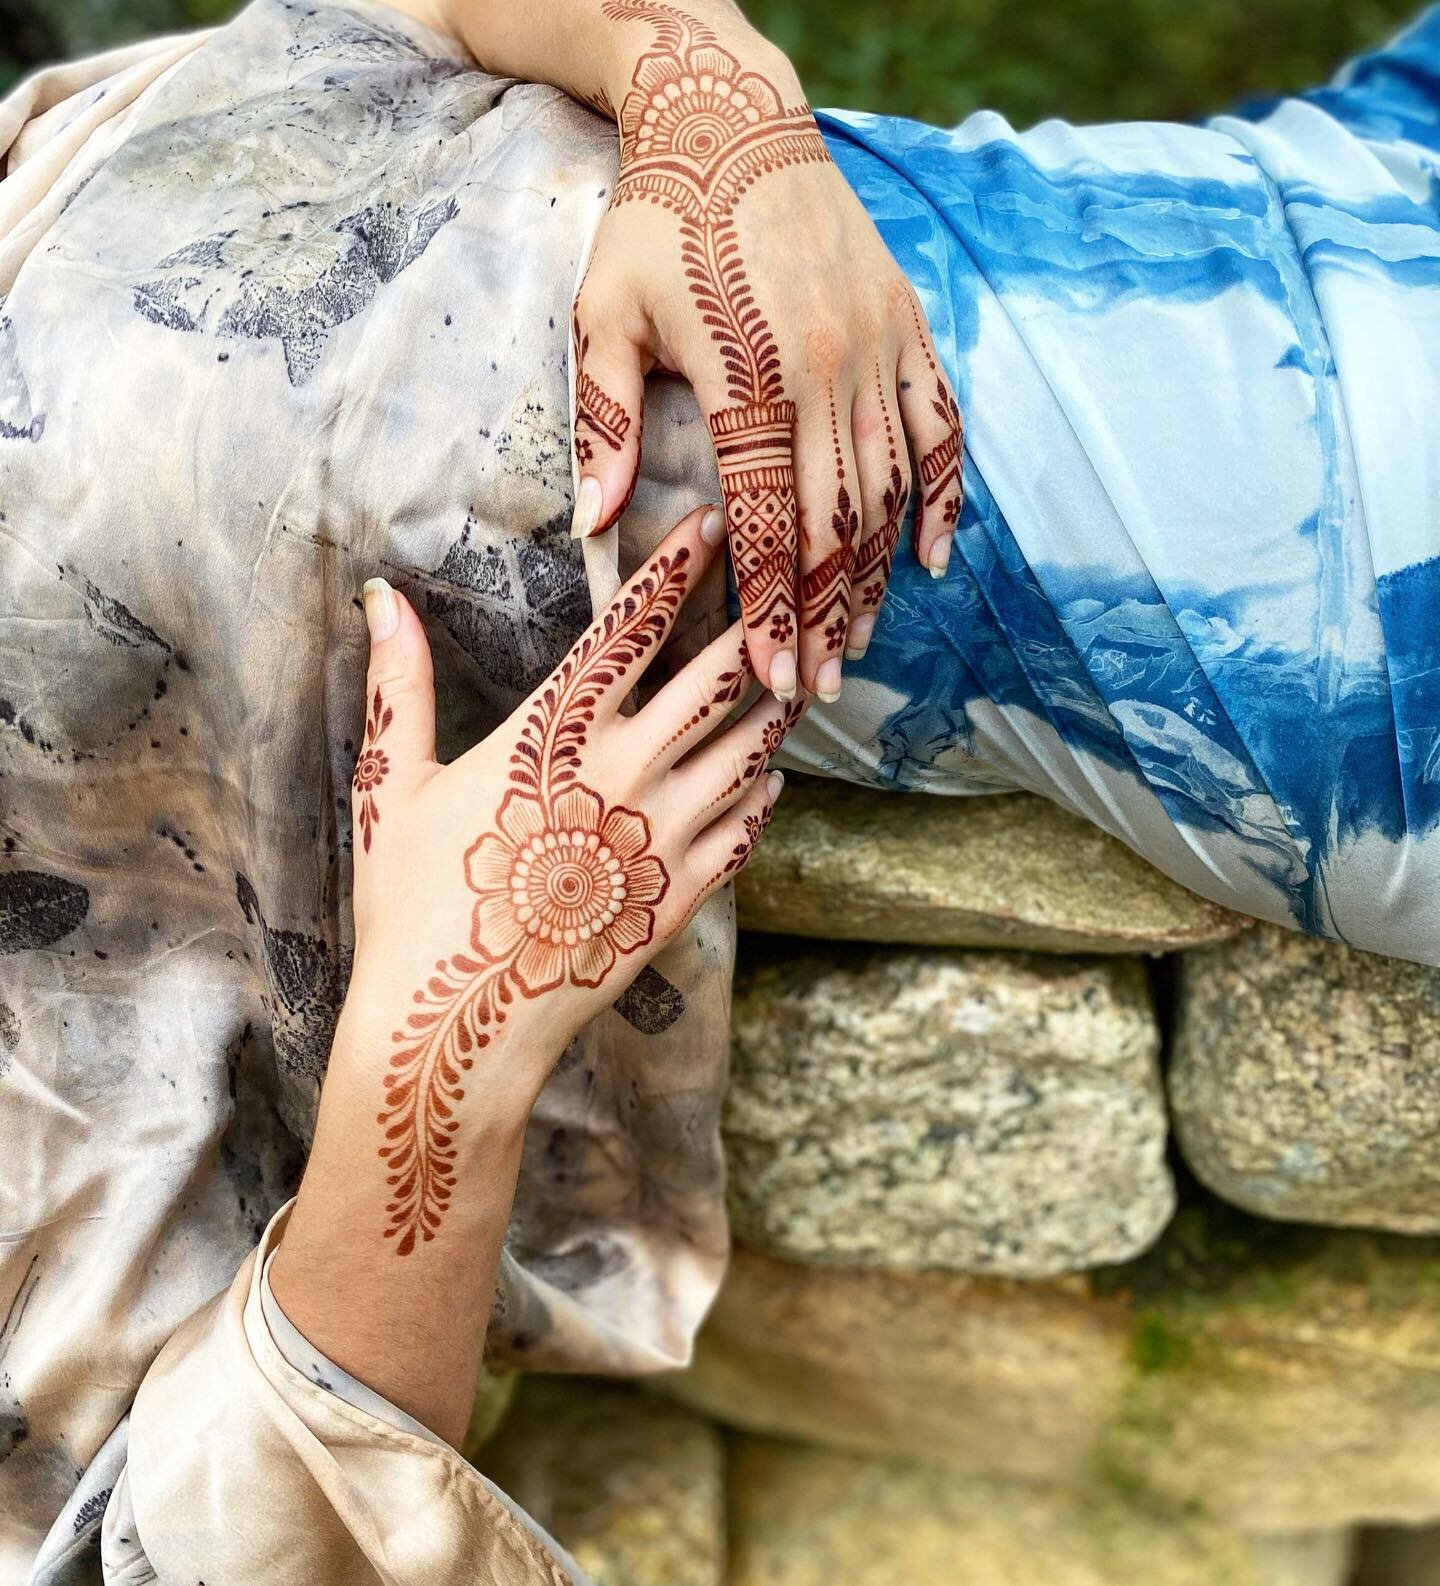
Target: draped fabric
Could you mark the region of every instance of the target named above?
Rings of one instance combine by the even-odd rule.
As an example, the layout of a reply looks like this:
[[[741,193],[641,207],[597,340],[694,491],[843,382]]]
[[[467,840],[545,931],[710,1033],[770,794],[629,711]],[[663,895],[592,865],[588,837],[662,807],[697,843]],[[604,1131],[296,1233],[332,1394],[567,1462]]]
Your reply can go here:
[[[491,730],[556,664],[618,576],[701,496],[704,450],[698,478],[651,471],[619,545],[579,548],[570,538],[568,306],[614,170],[613,133],[554,89],[493,79],[389,8],[258,2],[223,30],[71,68],[21,90],[0,116],[10,155],[0,195],[0,1204],[0,1581],[92,1579],[104,1548],[109,1578],[183,1580],[441,1580],[502,1509],[430,1452],[412,1484],[392,1478],[377,1453],[397,1440],[384,1421],[315,1406],[318,1390],[280,1368],[241,1265],[298,1181],[351,956],[349,781],[363,726],[363,579],[380,572],[409,595],[435,651],[442,758]],[[681,1364],[723,1270],[726,1238],[717,1119],[726,1058],[732,911],[724,896],[567,1050],[533,1117],[490,1335],[496,1363],[634,1373]],[[726,621],[722,588],[686,612],[678,652],[689,653]],[[673,387],[657,389],[649,417],[658,432],[704,428]],[[365,1426],[371,1452],[325,1445],[339,1423]],[[405,1528],[428,1514],[425,1547]]]
[[[228,27],[43,76],[0,106],[0,1013],[0,1581],[226,1581],[566,1579],[567,1564],[434,1440],[315,1384],[275,1339],[258,1275],[304,1156],[351,952],[348,781],[362,722],[363,578],[381,572],[413,598],[436,648],[443,755],[486,733],[554,664],[590,613],[675,518],[716,491],[708,434],[678,382],[652,383],[642,479],[619,539],[571,544],[569,302],[615,172],[614,131],[552,90],[489,78],[446,41],[379,5],[257,0]],[[1038,790],[1093,818],[1195,889],[1245,911],[1434,963],[1440,727],[1436,709],[1437,229],[1440,13],[1324,91],[1197,127],[1012,128],[985,114],[949,132],[858,114],[822,118],[832,151],[921,295],[968,416],[967,499],[948,576],[933,582],[904,545],[869,655],[787,746],[788,763],[901,791]],[[640,1372],[682,1362],[724,1266],[719,1137],[733,924],[723,899],[566,1053],[535,1114],[491,1332],[492,1359],[547,1368]],[[683,654],[725,620],[721,601],[692,613]]]
[[[1330,88],[1198,125],[1041,126],[1022,134],[987,112],[949,131],[863,114],[824,117],[831,150],[921,296],[967,415],[967,498],[948,575],[936,584],[903,552],[869,654],[850,674],[840,706],[811,716],[788,746],[792,763],[880,786],[948,793],[1021,787],[1048,795],[1109,829],[1192,889],[1241,911],[1399,956],[1440,963],[1440,179],[1440,10],[1431,10],[1389,48],[1352,64]]]

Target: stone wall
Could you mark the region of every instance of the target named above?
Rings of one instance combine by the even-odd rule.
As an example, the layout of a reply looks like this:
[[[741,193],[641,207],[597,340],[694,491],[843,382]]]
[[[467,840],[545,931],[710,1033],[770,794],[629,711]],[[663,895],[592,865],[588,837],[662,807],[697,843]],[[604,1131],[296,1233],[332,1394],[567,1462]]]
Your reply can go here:
[[[689,1370],[646,1387],[526,1381],[480,1460],[607,1586],[1176,1586],[1440,1586],[1440,975],[1246,922],[1184,893],[1108,839],[1034,798],[896,799],[796,780],[740,889],[743,947],[735,997],[733,1078],[725,1115],[736,1258]]]

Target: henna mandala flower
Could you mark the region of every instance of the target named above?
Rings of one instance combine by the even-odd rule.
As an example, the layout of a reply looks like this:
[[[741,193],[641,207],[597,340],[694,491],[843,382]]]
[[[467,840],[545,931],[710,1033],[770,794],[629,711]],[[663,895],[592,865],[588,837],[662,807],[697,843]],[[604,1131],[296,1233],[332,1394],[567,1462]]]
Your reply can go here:
[[[578,783],[559,794],[547,808],[538,798],[514,788],[507,794],[497,817],[499,831],[486,834],[466,852],[466,880],[479,897],[473,911],[472,946],[489,962],[506,962],[526,994],[537,994],[566,982],[587,987],[599,986],[620,955],[632,952],[653,940],[655,906],[666,892],[670,880],[661,861],[649,851],[650,827],[643,814],[618,806],[607,811],[599,795]]]
[[[388,770],[388,758],[382,749],[375,748],[364,751],[357,762],[354,774],[354,786],[357,791],[367,791],[377,786],[384,778]]]
[[[772,86],[756,74],[742,71],[735,57],[711,44],[693,49],[683,58],[671,53],[660,53],[643,60],[634,78],[639,97],[628,113],[634,119],[632,157],[677,155],[704,163],[745,131],[779,114],[782,108]]]

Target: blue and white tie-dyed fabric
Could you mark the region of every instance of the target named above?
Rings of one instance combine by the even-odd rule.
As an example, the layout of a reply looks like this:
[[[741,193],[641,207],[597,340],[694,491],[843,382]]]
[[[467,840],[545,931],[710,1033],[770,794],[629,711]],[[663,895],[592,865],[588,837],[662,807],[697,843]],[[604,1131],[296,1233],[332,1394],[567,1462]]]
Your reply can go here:
[[[1019,135],[998,115],[976,114],[951,132],[867,114],[823,117],[830,148],[921,296],[967,415],[966,502],[948,575],[935,582],[903,546],[869,654],[850,668],[841,704],[814,712],[790,744],[790,763],[866,783],[946,794],[1024,787],[1051,796],[1121,837],[1192,889],[1246,912],[1405,957],[1440,963],[1440,147],[1440,7],[1381,52],[1354,63],[1330,88],[1201,125],[1133,124],[1079,128],[1051,121]]]

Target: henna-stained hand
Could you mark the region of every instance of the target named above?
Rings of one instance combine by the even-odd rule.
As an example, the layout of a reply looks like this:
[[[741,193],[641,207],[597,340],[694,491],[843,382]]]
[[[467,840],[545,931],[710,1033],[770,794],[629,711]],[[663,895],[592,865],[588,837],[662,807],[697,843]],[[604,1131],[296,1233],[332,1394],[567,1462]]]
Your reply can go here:
[[[628,75],[588,100],[620,124],[620,172],[575,304],[577,535],[613,525],[628,504],[639,465],[644,377],[654,368],[682,373],[694,386],[714,442],[743,617],[756,674],[784,700],[798,681],[827,700],[839,693],[841,657],[864,654],[912,489],[909,453],[915,455],[922,488],[916,516],[916,554],[937,578],[945,571],[960,503],[960,416],[913,293],[831,159],[788,63],[729,10],[704,0],[683,8],[651,0],[596,0],[607,19],[636,43],[616,52]]]
[[[468,1088],[482,1074],[488,1089],[533,1094],[553,1061],[586,1020],[612,1003],[654,953],[676,935],[706,896],[743,864],[767,820],[782,780],[767,765],[803,707],[764,695],[732,726],[725,718],[753,682],[740,623],[710,645],[632,717],[620,708],[669,632],[679,608],[725,540],[722,514],[711,508],[680,523],[633,582],[599,617],[545,684],[497,731],[450,766],[435,762],[433,685],[424,631],[410,606],[379,581],[366,589],[380,616],[370,669],[366,742],[356,771],[356,968],[337,1043],[372,1054],[375,1068],[377,1170],[387,1185],[383,1234],[403,1256],[433,1238],[463,1187]],[[375,790],[383,778],[384,824],[379,828]]]

